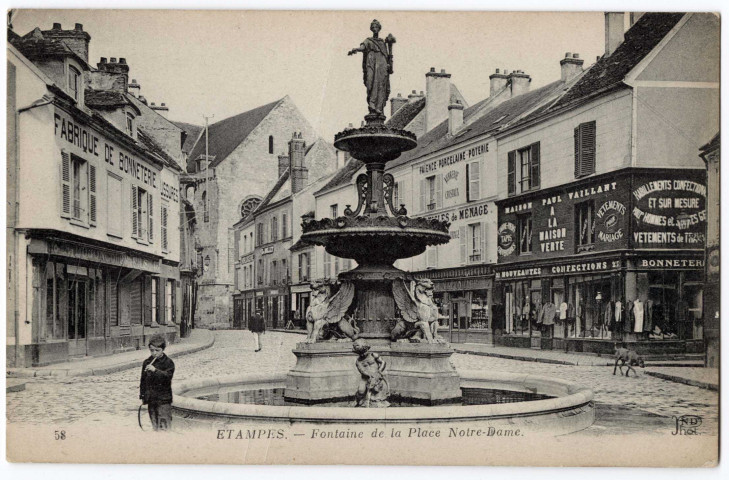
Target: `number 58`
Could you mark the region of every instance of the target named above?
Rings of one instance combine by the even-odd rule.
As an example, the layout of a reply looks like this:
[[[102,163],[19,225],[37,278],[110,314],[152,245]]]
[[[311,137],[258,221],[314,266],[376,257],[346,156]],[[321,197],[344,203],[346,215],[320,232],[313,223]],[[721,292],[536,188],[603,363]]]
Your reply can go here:
[[[55,440],[65,440],[66,438],[65,430],[57,430],[54,432],[54,436]]]

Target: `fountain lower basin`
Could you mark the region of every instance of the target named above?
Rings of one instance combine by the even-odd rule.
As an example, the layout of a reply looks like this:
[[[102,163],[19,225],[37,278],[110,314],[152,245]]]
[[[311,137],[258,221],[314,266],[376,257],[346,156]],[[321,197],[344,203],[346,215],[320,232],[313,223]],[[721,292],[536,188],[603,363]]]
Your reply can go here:
[[[203,400],[196,398],[206,395],[236,391],[285,388],[286,373],[267,375],[236,375],[178,383],[174,388],[173,412],[176,417],[196,422],[234,423],[269,422],[332,424],[365,424],[396,423],[409,424],[467,422],[485,426],[520,428],[525,432],[548,432],[552,435],[572,433],[589,427],[594,422],[595,414],[592,390],[567,381],[538,376],[500,372],[460,371],[461,389],[479,389],[515,392],[551,397],[539,400],[481,405],[455,405],[426,407],[356,408],[347,406],[259,405]]]

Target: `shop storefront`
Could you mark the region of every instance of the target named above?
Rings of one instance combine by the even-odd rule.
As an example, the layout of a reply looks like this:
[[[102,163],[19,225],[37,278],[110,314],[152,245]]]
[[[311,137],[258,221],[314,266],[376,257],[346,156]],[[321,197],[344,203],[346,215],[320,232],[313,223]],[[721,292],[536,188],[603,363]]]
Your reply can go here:
[[[491,343],[491,304],[493,280],[493,271],[491,265],[475,265],[475,266],[423,271],[415,273],[415,277],[432,279],[434,286],[434,300],[438,306],[440,315],[439,326],[439,334],[452,343]]]
[[[254,291],[254,308],[261,310],[265,320],[267,328],[272,329],[280,329],[285,327],[291,316],[290,311],[290,301],[288,289],[283,287],[279,288],[268,288]]]
[[[255,311],[255,292],[251,291],[245,291],[233,297],[234,307],[233,329],[248,329],[248,321]]]
[[[55,237],[39,232],[30,232],[31,238],[27,249],[32,267],[31,275],[33,287],[30,301],[32,308],[33,341],[24,356],[31,366],[40,366],[79,357],[102,355],[143,348],[149,336],[160,333],[165,335],[170,343],[174,341],[178,333],[176,322],[176,269],[163,268],[158,258],[120,249],[111,249],[68,237]]]
[[[702,342],[703,242],[702,225],[705,221],[705,190],[701,173],[693,171],[662,171],[659,179],[653,172],[626,171],[499,202],[499,264],[495,270],[494,330],[497,343],[514,346],[611,353],[615,342],[665,342],[654,351],[695,351]]]
[[[294,285],[291,286],[291,308],[292,322],[295,328],[302,329],[306,329],[306,320],[305,316],[311,301],[311,288],[308,282],[304,284]]]

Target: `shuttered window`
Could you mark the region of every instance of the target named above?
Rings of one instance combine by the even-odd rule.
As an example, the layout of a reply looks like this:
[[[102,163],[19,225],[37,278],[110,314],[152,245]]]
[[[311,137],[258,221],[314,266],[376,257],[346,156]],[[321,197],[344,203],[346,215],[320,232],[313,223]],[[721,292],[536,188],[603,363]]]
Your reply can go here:
[[[147,193],[147,207],[148,229],[148,241],[153,244],[154,236],[154,222],[153,215],[154,211],[153,204],[153,198],[151,193]]]
[[[131,185],[131,198],[132,230],[132,238],[139,238],[139,216],[138,209],[139,211],[138,198],[138,187]]]
[[[460,257],[460,264],[467,264],[467,232],[465,226],[461,226],[459,229],[459,235]]]
[[[96,166],[90,163],[88,167],[89,195],[89,226],[95,226],[97,222],[97,181]]]
[[[482,260],[482,238],[481,223],[476,223],[468,225],[467,234],[468,263],[480,263]]]
[[[508,153],[508,171],[507,175],[508,187],[508,194],[512,195],[516,193],[516,151],[512,151]]]
[[[431,268],[437,268],[437,260],[438,254],[437,246],[428,246],[426,252],[426,268],[430,269]]]
[[[61,151],[61,177],[62,183],[61,216],[65,218],[71,218],[71,163],[70,154],[65,151]]]
[[[161,237],[162,247],[163,251],[167,251],[169,247],[168,242],[168,206],[164,203],[161,208]]]
[[[467,177],[467,200],[469,201],[480,200],[480,162],[476,161],[468,164],[467,165],[466,173]]]
[[[577,178],[589,175],[595,173],[596,147],[596,121],[581,123],[574,131],[575,176]]]

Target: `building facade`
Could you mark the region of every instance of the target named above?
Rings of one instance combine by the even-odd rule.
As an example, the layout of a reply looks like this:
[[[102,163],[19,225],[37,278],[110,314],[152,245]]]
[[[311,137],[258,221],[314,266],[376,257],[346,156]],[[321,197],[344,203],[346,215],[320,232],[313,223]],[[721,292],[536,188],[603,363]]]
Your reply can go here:
[[[705,367],[716,368],[720,365],[720,307],[721,303],[720,274],[720,211],[720,137],[718,133],[712,140],[701,148],[701,156],[706,163],[707,171],[707,197],[706,260],[704,300],[704,336],[706,343],[706,356]]]
[[[279,155],[286,155],[288,142],[293,132],[301,132],[303,141],[312,146],[317,139],[313,129],[288,96],[279,100],[212,124],[201,132],[188,157],[187,174],[183,176],[182,182],[198,218],[195,239],[202,265],[202,273],[199,277],[195,325],[218,328],[231,328],[234,314],[233,304],[235,264],[235,237],[233,226],[257,207],[279,178]]]
[[[560,98],[498,134],[498,264],[495,268],[495,301],[499,306],[497,342],[510,345],[612,353],[615,340],[635,343],[642,351],[694,353],[703,346],[702,306],[706,212],[706,174],[702,163],[688,153],[718,126],[718,72],[710,65],[718,51],[718,19],[708,14],[644,14],[621,38],[606,38],[606,54]],[[686,103],[695,105],[696,114],[677,114]],[[679,58],[687,63],[679,69],[667,67]],[[606,14],[606,22],[624,20],[619,16]],[[706,55],[687,54],[701,48]]]
[[[73,30],[64,30],[56,23],[51,30],[37,29],[22,37],[9,32],[8,57],[12,124],[7,133],[13,150],[8,153],[15,172],[11,178],[15,214],[12,220],[12,250],[8,249],[8,269],[14,286],[12,328],[8,329],[7,352],[8,366],[25,367],[43,365],[75,358],[143,348],[148,336],[161,332],[172,342],[179,333],[179,309],[177,301],[179,277],[179,200],[177,190],[180,169],[174,153],[164,150],[165,138],[144,130],[137,121],[143,113],[127,96],[128,66],[123,58],[100,61],[95,69],[88,64],[89,36],[78,23]],[[178,151],[182,139],[178,130]]]

